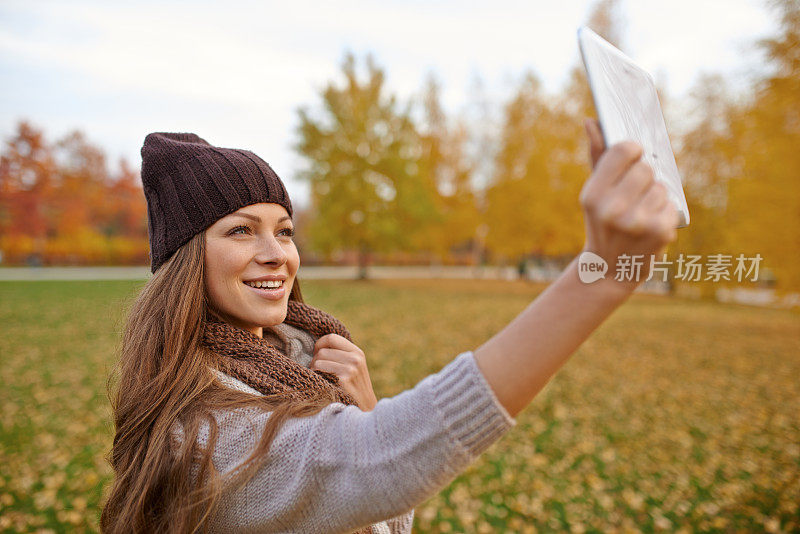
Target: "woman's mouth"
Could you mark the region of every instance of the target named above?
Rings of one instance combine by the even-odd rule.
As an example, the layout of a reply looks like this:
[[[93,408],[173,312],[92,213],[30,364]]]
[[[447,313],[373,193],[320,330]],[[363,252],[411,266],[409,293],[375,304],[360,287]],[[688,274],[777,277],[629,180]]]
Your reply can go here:
[[[285,286],[284,281],[280,280],[269,281],[244,281],[243,283],[260,296],[272,300],[279,300],[285,295]]]

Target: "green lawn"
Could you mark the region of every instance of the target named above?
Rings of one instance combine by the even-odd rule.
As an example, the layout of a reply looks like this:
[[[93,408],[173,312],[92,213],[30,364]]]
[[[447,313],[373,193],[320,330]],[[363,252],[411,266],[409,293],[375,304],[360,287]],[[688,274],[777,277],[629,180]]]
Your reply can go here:
[[[613,315],[577,353],[534,402],[517,419],[518,425],[442,492],[417,508],[416,532],[653,531],[800,531],[800,315],[791,312],[636,295]],[[114,359],[125,308],[143,282],[1,282],[0,295],[0,532],[97,531],[100,498],[111,473],[105,458],[113,431],[104,383]],[[303,281],[305,300],[339,317],[350,329],[355,343],[366,352],[377,397],[396,395],[436,371],[462,351],[476,348],[529,304],[542,287],[521,282],[437,280],[349,282]]]

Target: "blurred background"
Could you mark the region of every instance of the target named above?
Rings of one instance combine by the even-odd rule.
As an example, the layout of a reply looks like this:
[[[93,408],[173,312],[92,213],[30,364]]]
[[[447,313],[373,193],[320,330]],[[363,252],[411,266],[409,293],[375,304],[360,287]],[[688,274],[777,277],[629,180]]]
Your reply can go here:
[[[728,255],[733,270],[737,256],[760,257],[758,271],[738,280],[713,279],[669,276],[669,291],[725,297],[731,286],[751,299],[792,306],[800,303],[800,190],[797,145],[800,130],[798,12],[796,1],[741,1],[720,6],[714,2],[573,2],[557,8],[544,2],[501,3],[497,5],[358,3],[273,5],[241,2],[219,10],[213,4],[5,2],[0,9],[2,159],[0,165],[0,248],[3,265],[147,265],[146,209],[138,178],[141,142],[150,131],[192,131],[216,145],[249,148],[267,160],[285,181],[296,207],[302,265],[360,265],[366,277],[366,265],[511,265],[546,278],[545,265],[560,266],[582,248],[583,226],[577,195],[588,174],[587,144],[581,120],[595,114],[576,44],[576,27],[585,22],[655,75],[693,220],[669,251],[669,255]]]
[[[663,278],[650,281],[591,338],[527,411],[514,431],[440,494],[418,508],[415,532],[800,531],[800,404],[796,377],[800,375],[800,9],[797,0],[500,2],[135,2],[33,2],[4,0],[0,5],[0,226],[0,382],[0,532],[96,531],[98,506],[111,475],[105,457],[113,433],[105,387],[126,308],[149,274],[146,209],[139,176],[141,143],[153,131],[194,132],[214,145],[250,149],[270,163],[286,184],[293,202],[306,300],[341,317],[365,350],[378,398],[398,393],[498,331],[531,301],[582,248],[584,227],[577,195],[590,172],[583,118],[596,116],[577,47],[576,28],[585,23],[654,75],[689,207],[691,223],[668,248]],[[677,259],[695,258],[696,271]]]

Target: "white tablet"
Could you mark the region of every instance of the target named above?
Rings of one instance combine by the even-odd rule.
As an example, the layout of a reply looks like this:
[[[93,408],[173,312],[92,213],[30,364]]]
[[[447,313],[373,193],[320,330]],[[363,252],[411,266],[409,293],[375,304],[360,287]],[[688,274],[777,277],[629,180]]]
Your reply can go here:
[[[690,220],[688,208],[657,93],[652,76],[619,50],[586,26],[578,28],[579,49],[584,63],[605,143],[607,147],[625,140],[633,140],[643,147],[643,158],[653,169],[654,177],[667,187],[670,199],[680,214],[679,228],[688,226]]]

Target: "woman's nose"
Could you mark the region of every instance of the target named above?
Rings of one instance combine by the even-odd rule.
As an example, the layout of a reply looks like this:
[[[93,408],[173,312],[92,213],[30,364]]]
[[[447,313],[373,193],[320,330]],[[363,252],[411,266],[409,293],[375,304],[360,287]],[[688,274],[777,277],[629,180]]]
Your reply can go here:
[[[286,262],[288,257],[286,252],[279,242],[273,237],[266,237],[259,239],[257,252],[254,258],[255,261],[259,263],[273,263],[277,265],[281,265]]]

